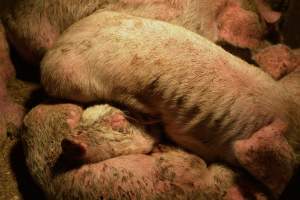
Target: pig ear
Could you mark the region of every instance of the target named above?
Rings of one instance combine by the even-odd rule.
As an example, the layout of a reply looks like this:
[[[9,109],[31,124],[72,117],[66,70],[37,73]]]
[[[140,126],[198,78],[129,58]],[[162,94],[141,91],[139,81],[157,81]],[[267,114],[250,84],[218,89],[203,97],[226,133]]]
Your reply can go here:
[[[259,13],[264,20],[268,23],[276,23],[281,17],[282,14],[283,13],[272,10],[272,9],[268,3],[264,0],[255,0],[257,7]]]
[[[65,155],[69,158],[79,160],[85,156],[87,152],[87,145],[81,141],[80,141],[76,139],[70,138],[66,138],[62,140],[61,145],[64,156]]]
[[[246,170],[269,188],[276,198],[282,193],[293,174],[294,169],[295,165],[295,156],[293,150],[287,141],[284,135],[287,129],[286,123],[279,120],[276,120],[268,126],[264,127],[253,134],[250,138],[242,140],[236,141],[233,146],[233,150],[235,155],[241,166],[245,168]]]

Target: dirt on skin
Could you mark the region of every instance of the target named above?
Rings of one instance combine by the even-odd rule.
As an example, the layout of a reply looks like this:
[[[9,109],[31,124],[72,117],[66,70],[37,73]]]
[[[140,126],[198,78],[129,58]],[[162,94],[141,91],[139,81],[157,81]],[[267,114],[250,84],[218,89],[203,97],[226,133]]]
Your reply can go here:
[[[10,125],[6,125],[0,112],[0,200],[30,199],[38,199],[42,200],[46,198],[41,190],[40,190],[32,179],[25,164],[24,156],[22,147],[18,139],[19,135],[18,130],[14,127]],[[8,83],[8,91],[14,102],[23,106],[28,110],[39,103],[44,96],[35,90],[40,86],[31,83],[18,80],[13,80]],[[291,0],[296,6],[290,6],[290,14],[285,16],[284,25],[284,34],[286,43],[294,47],[299,47],[299,37],[297,37],[297,33],[299,33],[299,26],[294,26],[295,21],[298,21],[299,12],[297,12],[297,1],[295,0]],[[298,200],[300,196],[300,191],[298,188],[300,181],[300,174],[298,170],[290,182],[290,183],[279,200]],[[280,6],[286,0],[275,0]],[[236,193],[234,187],[231,192]],[[16,72],[21,74],[19,70]]]
[[[18,130],[7,125],[7,129],[1,130],[7,133],[1,134],[0,143],[0,200],[15,199],[45,199],[44,193],[40,190],[32,179],[25,164],[22,146],[18,140]],[[13,100],[17,103],[24,106],[27,111],[34,106],[41,102],[41,98],[44,95],[37,91],[39,87],[38,85],[18,80],[13,80],[8,83],[8,92]],[[300,174],[296,173],[292,180],[280,199],[283,200],[296,200],[300,196],[300,192],[297,188],[300,178]],[[231,192],[236,193],[234,187]]]

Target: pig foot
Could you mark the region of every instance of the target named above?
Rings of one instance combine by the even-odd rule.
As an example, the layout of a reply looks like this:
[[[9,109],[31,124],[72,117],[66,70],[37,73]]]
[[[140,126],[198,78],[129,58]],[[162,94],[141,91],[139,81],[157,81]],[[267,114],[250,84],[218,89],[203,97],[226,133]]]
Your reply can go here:
[[[236,157],[241,166],[248,170],[251,174],[267,186],[276,197],[278,197],[284,189],[291,177],[293,173],[295,164],[295,157],[293,151],[291,147],[288,143],[284,135],[286,131],[287,127],[285,123],[280,120],[275,120],[270,124],[262,128],[256,132],[249,138],[241,140],[236,141],[233,146],[233,149]]]

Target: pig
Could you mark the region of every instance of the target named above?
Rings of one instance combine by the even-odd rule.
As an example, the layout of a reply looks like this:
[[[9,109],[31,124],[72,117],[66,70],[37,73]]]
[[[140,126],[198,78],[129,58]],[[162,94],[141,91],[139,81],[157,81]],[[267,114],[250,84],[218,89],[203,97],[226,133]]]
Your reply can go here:
[[[19,0],[8,1],[10,0],[5,0],[0,4],[3,4],[1,10],[1,17],[7,33],[9,40],[13,45],[24,60],[31,64],[38,64],[36,61],[40,60],[47,49],[51,47],[53,43],[63,30],[76,21],[88,15],[103,5],[107,1],[103,0],[90,0],[86,1],[78,0],[69,3],[65,0],[61,1],[59,0],[55,1]],[[80,13],[78,10],[80,7]]]
[[[98,11],[74,24],[62,34],[55,44],[53,48],[48,51],[41,63],[41,79],[43,87],[50,96],[72,100],[85,103],[99,101],[109,101],[125,105],[133,110],[153,116],[158,116],[162,120],[166,134],[179,145],[197,154],[209,162],[222,160],[234,166],[242,167],[267,186],[276,197],[280,194],[292,175],[295,167],[299,165],[299,110],[294,109],[296,104],[283,86],[259,69],[230,54],[213,43],[202,37],[181,27],[156,20],[152,20],[114,12],[107,12]]]
[[[299,110],[300,108],[300,66],[298,66],[294,71],[287,75],[283,77],[280,81],[280,83],[284,85],[287,89],[293,96],[293,97],[297,103],[298,105],[297,109]]]
[[[7,129],[6,122],[3,115],[0,115],[0,146],[2,147],[4,142],[6,139],[5,134],[7,131]]]
[[[75,160],[86,163],[92,163],[99,162],[104,160],[122,155],[135,154],[145,154],[149,153],[153,150],[156,139],[150,135],[144,129],[142,125],[134,124],[130,124],[123,112],[120,110],[107,105],[99,105],[87,109],[83,112],[81,121],[77,127],[74,127],[73,134],[62,141],[62,149],[65,156],[71,160]]]
[[[92,137],[95,143],[111,142],[113,138],[124,140],[128,138],[120,138],[116,132],[112,130],[111,124],[96,125],[111,115],[113,119],[116,113],[120,113],[117,109],[104,105],[91,106],[85,110],[75,104],[61,104],[51,105],[41,104],[32,109],[25,117],[23,130],[21,136],[26,162],[29,170],[34,179],[43,190],[47,199],[62,199],[66,200],[77,199],[93,200],[104,199],[182,199],[224,200],[247,199],[263,200],[270,199],[262,187],[257,186],[257,183],[241,172],[237,173],[226,166],[219,164],[213,164],[209,166],[199,157],[175,147],[158,144],[152,152],[146,155],[138,153],[114,157],[93,163],[71,161],[65,159],[65,155],[61,146],[64,139],[72,136],[81,123],[92,129],[102,130],[107,137]],[[147,141],[151,141],[146,134],[135,131],[131,133],[140,139],[144,136]],[[111,150],[103,148],[99,153],[103,153]],[[113,111],[108,114],[107,110]],[[86,131],[81,134],[89,133]]]
[[[14,102],[10,95],[8,90],[9,82],[12,82],[15,77],[15,70],[10,57],[10,51],[6,37],[5,31],[2,23],[0,19],[0,136],[1,140],[5,140],[6,132],[16,128],[20,127],[22,123],[22,119],[24,116],[24,108],[18,104]]]
[[[7,41],[4,27],[0,19],[0,79],[2,79],[3,80],[5,84],[11,79],[15,76],[15,71],[14,67],[10,58],[10,51],[9,46]]]
[[[278,44],[276,45],[269,46],[261,50],[257,53],[253,57],[261,69],[262,69],[266,72],[271,75],[271,77],[278,81],[282,84],[295,100],[293,100],[300,106],[300,77],[299,73],[300,69],[300,49],[291,49],[287,46],[283,44]],[[299,106],[295,109],[299,109]]]
[[[280,83],[284,85],[287,89],[293,96],[298,105],[297,109],[299,110],[300,108],[300,49],[293,49],[291,53],[297,61],[297,65],[294,70],[286,75],[281,79],[280,78]]]
[[[82,18],[91,14],[98,9],[109,10],[126,13],[142,17],[166,21],[174,24],[179,25],[206,37],[214,42],[220,41],[224,41],[236,46],[247,48],[254,48],[260,43],[265,33],[265,27],[256,12],[256,6],[252,1],[248,0],[174,0],[107,0],[76,0],[71,3],[67,0],[57,0],[53,1],[45,0],[5,0],[4,2],[2,18],[9,37],[10,41],[20,54],[28,63],[38,65],[45,52],[50,48],[62,32],[72,24]]]
[[[7,127],[0,132],[1,137],[6,135],[6,131],[10,131],[10,132],[20,128],[23,122],[23,118],[25,115],[25,107],[18,102],[17,103],[16,99],[10,94],[13,93],[9,87],[12,85],[7,85],[4,80],[0,78],[0,118],[2,118],[2,122],[4,123],[4,127]],[[10,84],[12,84],[13,81],[10,81]]]
[[[110,4],[105,9],[129,14],[137,16],[166,21],[186,28],[201,35],[214,42],[226,42],[238,47],[249,48],[254,48],[258,46],[265,33],[265,26],[261,22],[257,13],[255,2],[244,0],[194,1],[196,0],[184,1],[160,0],[161,4],[150,3],[154,1],[140,0],[125,0],[115,4]],[[161,10],[166,10],[170,12],[161,12]]]
[[[282,3],[277,0],[258,0],[254,0],[256,4],[260,14],[264,20],[268,23],[274,23],[278,22],[281,17],[282,13],[277,11],[274,11],[272,7],[272,5],[277,5]],[[282,0],[278,0],[280,1]]]
[[[291,73],[287,75],[280,80],[280,82],[293,96],[293,97],[297,103],[297,107],[295,107],[295,109],[300,110],[300,67],[297,68]]]

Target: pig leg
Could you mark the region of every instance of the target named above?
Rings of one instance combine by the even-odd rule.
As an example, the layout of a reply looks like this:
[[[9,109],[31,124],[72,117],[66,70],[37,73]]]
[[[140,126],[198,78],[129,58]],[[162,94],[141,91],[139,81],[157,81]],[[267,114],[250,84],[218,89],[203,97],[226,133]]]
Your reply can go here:
[[[245,168],[253,175],[262,182],[272,191],[275,196],[280,194],[284,189],[284,187],[288,182],[293,174],[294,167],[295,161],[295,157],[293,151],[291,147],[288,143],[284,135],[287,129],[286,124],[279,120],[275,120],[275,121],[259,130],[253,134],[250,138],[245,139],[236,141],[233,145],[233,151],[239,163]]]

